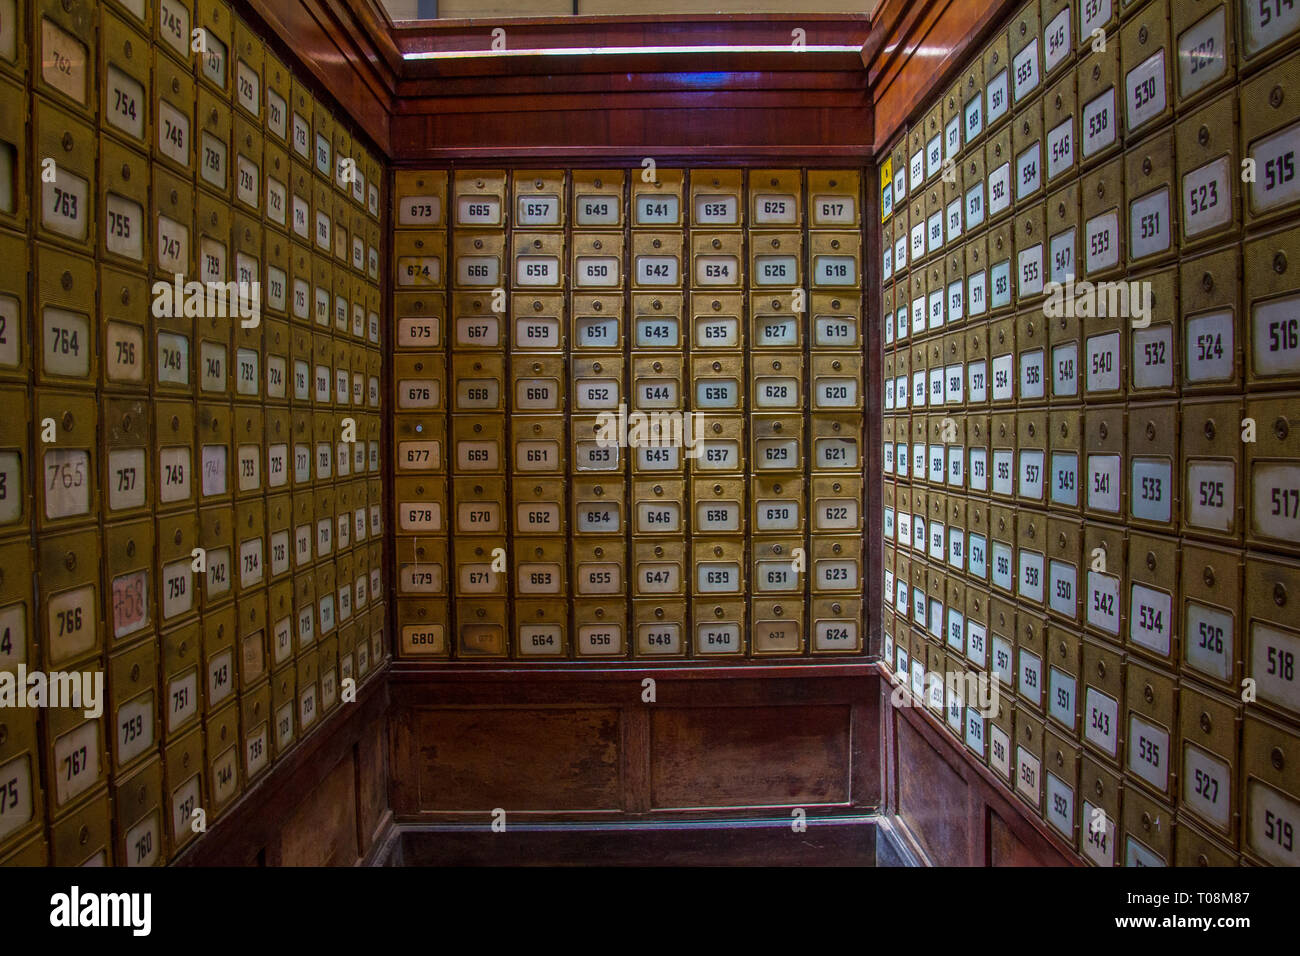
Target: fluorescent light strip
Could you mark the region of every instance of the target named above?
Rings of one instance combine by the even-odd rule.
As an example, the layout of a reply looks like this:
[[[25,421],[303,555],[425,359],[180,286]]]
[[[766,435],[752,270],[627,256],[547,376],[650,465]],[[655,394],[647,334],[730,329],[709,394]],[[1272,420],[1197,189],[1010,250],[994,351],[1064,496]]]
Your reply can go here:
[[[433,51],[404,53],[403,60],[416,60],[542,56],[591,56],[640,54],[771,53],[807,52],[816,53],[860,53],[860,46],[842,45],[811,45],[800,47],[789,45],[724,45],[720,46],[645,46],[633,47],[571,48],[563,47],[536,49],[479,50],[473,51]]]

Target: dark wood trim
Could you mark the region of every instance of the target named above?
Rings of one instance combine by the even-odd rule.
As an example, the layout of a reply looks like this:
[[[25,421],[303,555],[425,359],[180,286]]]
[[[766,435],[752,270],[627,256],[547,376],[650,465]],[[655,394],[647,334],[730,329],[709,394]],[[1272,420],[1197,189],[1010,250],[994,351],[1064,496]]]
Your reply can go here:
[[[554,866],[558,865],[611,866],[875,866],[881,819],[873,815],[809,816],[805,830],[795,831],[790,817],[724,818],[705,821],[582,824],[562,823],[514,823],[503,833],[493,833],[487,824],[413,824],[400,827],[401,863],[407,866]],[[892,830],[886,839],[895,840]]]
[[[885,812],[898,820],[909,834],[919,855],[929,860],[916,837],[917,824],[909,819],[909,808],[899,805],[899,777],[915,770],[898,764],[898,723],[903,722],[941,755],[950,767],[960,768],[961,782],[969,788],[965,833],[968,840],[966,865],[992,866],[989,832],[991,812],[1010,829],[1018,845],[1034,857],[1052,865],[1085,866],[1081,857],[999,781],[991,769],[973,760],[966,750],[926,708],[917,706],[895,708],[889,702],[893,688],[892,675],[881,665],[876,665],[880,671],[881,713],[890,725],[886,764],[888,768],[890,797]],[[930,788],[944,788],[946,781],[929,777],[924,784]]]
[[[393,156],[399,163],[519,157],[537,160],[610,156],[716,158],[738,162],[741,153],[787,161],[803,154],[828,159],[866,159],[872,146],[871,107],[864,69],[856,48],[870,31],[867,17],[801,17],[706,16],[702,17],[572,17],[532,20],[449,21],[396,29],[393,36],[403,52],[488,49],[493,28],[506,29],[509,49],[608,48],[654,46],[761,45],[781,48],[761,53],[648,53],[494,56],[404,61],[394,100],[392,126]],[[806,29],[808,46],[854,46],[854,52],[817,52],[790,48],[791,29]]]
[[[362,867],[372,867],[388,865],[396,844],[401,838],[401,830],[396,824],[391,810],[385,812],[380,824],[376,829],[367,852],[357,861],[356,865]]]
[[[401,847],[402,829],[395,824],[390,810],[386,816],[369,852],[357,865],[365,867],[381,867],[402,865]]]
[[[881,836],[889,841],[892,850],[898,854],[900,865],[917,867],[933,865],[923,851],[907,823],[900,817],[881,814],[879,828]]]
[[[1013,0],[882,0],[875,14],[874,30],[862,47],[861,59],[868,72],[867,81],[872,93],[875,125],[874,148],[883,153],[902,125],[912,119],[924,103],[942,94],[962,67],[1003,22]]]
[[[342,0],[238,0],[237,13],[258,23],[260,33],[279,57],[297,66],[296,75],[315,81],[313,93],[331,100],[380,154],[391,155],[390,121],[401,58],[390,42],[386,45],[364,25],[365,12]]]
[[[399,113],[392,118],[393,157],[402,163],[468,160],[487,162],[499,157],[530,157],[535,160],[600,156],[653,157],[664,163],[666,156],[701,157],[736,166],[747,156],[793,162],[806,155],[819,161],[864,162],[872,153],[871,106],[865,89],[838,93],[828,102],[811,103],[806,93],[786,93],[757,108],[738,108],[743,101],[703,92],[682,92],[665,99],[661,94],[630,95],[619,108],[610,109],[601,93],[559,94],[523,110],[511,96],[496,100],[497,105],[466,113],[455,103],[424,114]]]
[[[873,149],[872,106],[860,53],[787,49],[794,28],[806,30],[806,46],[859,47],[872,33],[867,16],[566,17],[522,20],[459,20],[394,27],[373,0],[240,0],[242,13],[258,23],[279,55],[300,64],[320,95],[334,100],[376,150],[397,161],[418,162],[510,155],[539,159],[601,155],[735,157],[738,152],[786,162],[802,154],[842,160],[867,158]],[[716,45],[758,45],[782,48],[762,53],[624,53],[613,55],[478,56],[432,60],[404,60],[407,52],[488,49],[496,27],[505,29],[512,49]]]
[[[750,51],[707,50],[696,54],[685,47],[683,52],[630,49],[614,53],[591,54],[551,52],[533,55],[523,54],[510,57],[472,56],[461,58],[403,60],[403,90],[435,90],[441,85],[460,80],[521,76],[555,78],[562,83],[569,77],[592,75],[662,74],[708,76],[796,72],[863,73],[860,53],[835,50],[800,51],[793,49]]]
[[[861,315],[865,365],[864,384],[864,506],[866,510],[866,531],[864,543],[864,571],[867,575],[864,592],[865,646],[870,657],[878,658],[882,652],[883,636],[879,611],[883,598],[883,507],[881,498],[883,461],[883,414],[881,384],[883,353],[883,330],[877,305],[881,302],[881,262],[879,218],[880,195],[877,166],[873,161],[863,172],[863,195],[861,207],[863,211],[862,279],[863,297]]]
[[[394,161],[393,169],[413,168],[536,169],[548,163],[563,164],[567,169],[606,168],[612,164],[630,169],[638,168],[643,157],[653,157],[658,165],[665,168],[712,168],[763,167],[777,162],[810,169],[847,167],[861,170],[864,175],[875,175],[874,168],[862,165],[871,157],[862,147],[757,146],[740,149],[710,146],[685,148],[680,146],[670,151],[656,145],[645,144],[633,147],[594,145],[588,146],[439,148],[432,146]]]
[[[819,58],[797,61],[796,68],[773,71],[748,70],[725,74],[712,70],[707,88],[700,74],[700,57],[691,57],[689,64],[677,63],[672,70],[634,70],[617,74],[607,68],[548,75],[542,88],[535,77],[525,74],[494,75],[489,82],[475,76],[441,77],[435,86],[424,80],[400,81],[396,112],[423,113],[439,103],[466,104],[476,108],[491,104],[494,97],[509,96],[532,106],[558,94],[600,94],[604,96],[683,92],[772,98],[773,92],[788,94],[822,94],[865,93],[864,72],[856,61],[841,69],[817,69],[824,65]]]
[[[420,688],[433,683],[448,684],[459,704],[467,701],[458,686],[493,685],[487,693],[464,690],[486,703],[497,703],[491,695],[499,695],[501,703],[573,701],[574,689],[594,684],[593,699],[608,700],[608,689],[616,686],[628,694],[627,701],[640,701],[640,682],[647,677],[677,685],[700,681],[747,681],[752,690],[763,686],[756,681],[823,678],[847,681],[879,678],[881,672],[877,664],[857,658],[843,658],[838,663],[828,658],[807,658],[776,663],[760,660],[739,661],[722,667],[708,661],[677,660],[660,664],[632,663],[625,667],[580,662],[564,664],[480,662],[428,663],[413,661],[394,661],[388,670],[394,707],[448,702],[444,699],[421,696]]]
[[[704,667],[631,667],[627,669],[571,667],[475,667],[396,664],[390,672],[392,708],[390,723],[391,805],[400,825],[438,820],[481,821],[491,805],[437,808],[420,791],[433,744],[419,738],[430,714],[443,710],[456,713],[454,720],[463,721],[468,710],[500,715],[510,711],[605,712],[615,716],[619,743],[617,797],[610,793],[601,809],[580,809],[546,802],[549,789],[541,787],[541,809],[512,812],[512,818],[573,821],[662,820],[714,820],[725,817],[755,817],[790,812],[785,801],[726,804],[655,805],[653,770],[664,753],[651,730],[656,708],[681,717],[694,710],[753,709],[771,719],[785,707],[796,721],[821,708],[840,707],[844,716],[842,763],[825,764],[826,773],[844,774],[843,799],[797,801],[811,817],[872,812],[880,806],[880,772],[875,745],[879,733],[878,672],[872,664],[843,662],[839,664],[814,663],[806,666]],[[642,700],[644,678],[656,680],[654,703]],[[677,764],[676,781],[684,779]]]
[[[317,787],[340,762],[350,756],[364,732],[376,722],[384,720],[389,708],[388,681],[381,670],[358,688],[355,703],[342,703],[278,762],[211,825],[208,831],[171,862],[176,866],[241,866],[262,864],[272,866],[280,864],[280,838],[283,826],[302,799]]]

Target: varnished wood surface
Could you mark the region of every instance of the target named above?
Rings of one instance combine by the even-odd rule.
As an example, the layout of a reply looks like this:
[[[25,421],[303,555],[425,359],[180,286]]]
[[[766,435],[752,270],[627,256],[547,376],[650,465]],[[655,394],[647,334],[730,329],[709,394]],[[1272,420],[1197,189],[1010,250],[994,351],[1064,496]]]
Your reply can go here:
[[[364,4],[352,4],[342,0],[236,0],[236,11],[250,20],[278,56],[299,61],[318,84],[318,89],[337,102],[355,127],[363,131],[377,150],[385,154],[392,153],[389,124],[398,72],[402,59],[385,32],[367,28]]]
[[[791,30],[804,29],[806,45],[856,46],[869,32],[866,17],[702,17],[574,18],[466,22],[398,29],[394,35],[403,52],[489,49],[494,28],[505,29],[507,49],[689,46],[775,46],[773,52],[630,53],[594,56],[580,54],[406,61],[397,89],[392,132],[395,159],[404,163],[495,155],[563,158],[602,155],[730,157],[765,152],[772,156],[866,157],[871,141],[871,104],[858,55],[800,50],[791,47]]]
[[[797,806],[838,813],[871,811],[879,804],[878,678],[870,665],[814,665],[810,667],[580,669],[434,669],[397,664],[392,670],[392,805],[399,824],[432,819],[479,819],[494,807],[547,819],[705,817]],[[644,700],[646,676],[654,678],[654,703]]]
[[[846,704],[796,707],[657,707],[650,708],[651,804],[654,809],[677,809],[697,807],[730,807],[756,804],[765,806],[848,805],[850,794],[850,708]],[[801,767],[803,772],[789,773],[791,767]]]
[[[460,84],[462,90],[405,87],[407,92],[391,122],[394,157],[405,164],[475,156],[581,157],[596,154],[642,157],[711,156],[736,164],[747,154],[865,161],[871,142],[871,105],[864,85],[845,81],[854,75],[818,70],[791,72],[699,72],[697,68],[670,73],[621,71],[559,80],[527,95],[501,91],[499,76]]]
[[[316,787],[307,791],[301,803],[289,818],[281,834],[279,864],[286,866],[305,866],[350,865],[360,857],[356,826],[357,796],[355,784],[355,766],[346,760],[336,765]]]
[[[403,828],[393,863],[404,866],[855,866],[875,866],[880,859],[897,859],[890,846],[880,846],[885,837],[877,819],[870,817],[809,818],[806,829],[794,829],[791,816],[764,819],[719,821],[692,824],[606,825],[597,826],[508,824],[504,833],[491,831],[490,826],[411,826]]]
[[[275,865],[316,852],[304,847],[302,837],[311,837],[313,821],[317,828],[313,839],[328,846],[329,862],[352,864],[370,849],[358,834],[361,829],[371,836],[381,829],[388,810],[384,787],[376,788],[373,777],[361,788],[365,796],[348,798],[352,814],[335,817],[321,801],[320,793],[337,795],[337,788],[345,781],[354,791],[360,788],[358,754],[365,752],[368,769],[384,760],[373,752],[387,747],[385,724],[389,701],[386,677],[381,672],[359,687],[355,703],[338,705],[315,730],[278,761],[219,818],[210,823],[208,832],[177,858],[172,865],[228,866]],[[353,859],[337,856],[351,845]]]
[[[620,712],[612,708],[458,708],[417,708],[409,725],[417,752],[413,767],[422,811],[471,811],[479,808],[531,812],[582,810],[618,810],[622,785],[619,762]]]
[[[458,21],[393,30],[370,3],[341,0],[241,0],[245,13],[278,38],[277,53],[297,58],[383,154],[396,161],[414,163],[492,155],[545,157],[631,155],[767,156],[774,159],[808,155],[837,160],[868,157],[873,140],[872,105],[859,55],[854,52],[819,52],[792,48],[791,30],[804,30],[806,45],[856,47],[870,34],[866,17],[797,15],[789,17],[571,17],[522,21]],[[774,52],[626,53],[613,56],[560,55],[404,61],[407,51],[489,49],[496,27],[507,30],[507,48],[595,48],[697,45],[778,47]]]
[[[872,33],[864,45],[861,54],[873,100],[875,153],[882,153],[910,116],[944,92],[959,70],[980,47],[1013,4],[1008,0],[882,0],[875,14]]]
[[[1035,866],[1082,866],[1072,849],[1048,829],[1047,825],[1000,784],[988,768],[976,762],[923,706],[895,708],[888,703],[893,686],[882,666],[880,684],[885,727],[887,813],[900,819],[930,864],[944,866],[1030,865]]]

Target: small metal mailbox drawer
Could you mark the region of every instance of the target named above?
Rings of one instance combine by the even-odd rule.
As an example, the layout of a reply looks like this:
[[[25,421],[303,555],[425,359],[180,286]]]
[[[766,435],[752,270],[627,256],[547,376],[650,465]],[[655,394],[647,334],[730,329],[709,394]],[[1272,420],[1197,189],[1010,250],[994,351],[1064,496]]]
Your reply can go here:
[[[1241,724],[1240,702],[1184,683],[1179,692],[1178,762],[1181,768],[1180,811],[1190,813],[1221,837],[1236,845],[1238,819],[1241,813],[1237,783],[1240,764],[1238,744]]]
[[[628,650],[626,637],[627,625],[626,619],[627,605],[623,602],[608,602],[582,600],[574,602],[574,644],[577,657],[604,657],[625,656]]]
[[[634,177],[632,181],[632,226],[637,227],[679,227],[684,224],[683,203],[684,171],[663,169],[656,167],[651,181],[646,181],[645,175]]]
[[[736,169],[716,169],[705,171],[697,171],[691,177],[691,225],[693,229],[715,228],[738,229],[743,226],[744,205],[741,200],[743,171]]]
[[[687,650],[688,633],[687,622],[687,602],[683,600],[655,600],[637,600],[633,606],[633,630],[635,638],[635,654],[639,657],[685,657]]]
[[[1244,722],[1242,736],[1243,785],[1242,804],[1242,846],[1248,857],[1276,866],[1295,866],[1300,863],[1300,851],[1295,842],[1295,833],[1300,827],[1300,795],[1296,783],[1295,766],[1300,757],[1300,737],[1293,729],[1258,717],[1248,716]]]
[[[421,599],[401,599],[397,601],[398,655],[403,658],[446,657],[450,652],[447,636],[447,601]],[[349,658],[341,656],[340,670],[341,679],[350,675],[344,673],[343,663]],[[343,646],[342,636],[339,643],[342,656]]]
[[[573,224],[575,228],[589,229],[594,228],[621,229],[625,220],[625,211],[623,203],[625,186],[625,173],[621,170],[576,170],[573,174]]]

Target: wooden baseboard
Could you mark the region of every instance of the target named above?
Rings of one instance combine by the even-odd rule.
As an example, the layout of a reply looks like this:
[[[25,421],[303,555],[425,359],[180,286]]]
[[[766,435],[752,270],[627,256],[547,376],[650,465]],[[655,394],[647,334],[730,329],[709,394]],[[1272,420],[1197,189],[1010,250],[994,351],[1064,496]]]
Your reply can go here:
[[[488,824],[420,824],[399,826],[400,840],[388,865],[421,866],[875,866],[877,861],[880,817],[870,814],[808,818],[806,829],[794,830],[789,817],[718,820],[666,820],[646,822],[508,824],[505,832],[494,832]]]
[[[369,851],[356,865],[364,867],[386,867],[402,865],[401,843],[402,837],[402,828],[395,823],[392,813],[388,811],[376,831]]]

